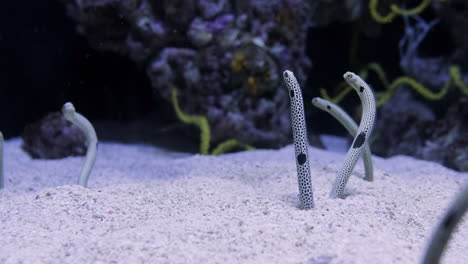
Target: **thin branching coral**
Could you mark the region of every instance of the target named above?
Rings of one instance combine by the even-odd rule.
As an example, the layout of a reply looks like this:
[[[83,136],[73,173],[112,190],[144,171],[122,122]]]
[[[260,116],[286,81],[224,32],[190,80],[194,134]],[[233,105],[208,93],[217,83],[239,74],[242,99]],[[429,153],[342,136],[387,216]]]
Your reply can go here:
[[[205,155],[209,155],[210,143],[210,126],[206,117],[201,115],[188,115],[183,112],[180,107],[179,103],[177,99],[177,89],[172,87],[171,92],[171,102],[174,108],[176,114],[180,121],[187,124],[196,125],[200,130],[200,154]],[[226,141],[221,143],[216,147],[215,147],[211,153],[211,155],[219,155],[227,152],[237,148],[242,148],[248,150],[254,150],[254,147],[243,143],[235,139],[230,139]]]

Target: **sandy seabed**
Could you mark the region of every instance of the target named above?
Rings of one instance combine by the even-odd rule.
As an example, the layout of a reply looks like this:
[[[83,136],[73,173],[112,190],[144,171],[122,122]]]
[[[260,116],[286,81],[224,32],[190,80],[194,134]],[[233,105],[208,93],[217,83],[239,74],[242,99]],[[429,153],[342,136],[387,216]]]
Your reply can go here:
[[[330,199],[329,194],[338,169],[344,158],[344,153],[321,150],[311,147],[309,153],[316,208],[308,211],[298,209],[296,168],[292,144],[279,150],[257,150],[213,157],[170,152],[148,145],[100,143],[96,163],[89,181],[89,189],[75,185],[85,157],[76,157],[59,160],[33,160],[20,149],[20,139],[5,141],[5,189],[0,191],[0,263],[280,263],[309,264],[342,263],[418,263],[434,226],[468,178],[468,173],[459,173],[437,164],[402,156],[386,159],[374,157],[374,182],[362,181],[364,170],[360,161],[346,186],[346,199]],[[442,263],[468,263],[468,224],[466,215],[454,234],[442,259]]]

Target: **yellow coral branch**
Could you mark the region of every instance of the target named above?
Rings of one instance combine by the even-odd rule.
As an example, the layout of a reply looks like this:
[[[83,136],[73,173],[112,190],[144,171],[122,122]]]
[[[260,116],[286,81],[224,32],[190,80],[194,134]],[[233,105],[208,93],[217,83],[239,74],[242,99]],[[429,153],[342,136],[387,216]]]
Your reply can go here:
[[[390,10],[392,10],[386,15],[381,15],[377,9],[378,9],[378,0],[370,0],[369,3],[369,10],[372,17],[376,22],[381,23],[388,23],[392,21],[396,16],[401,15],[401,16],[406,15],[414,15],[419,14],[425,10],[430,4],[432,0],[422,0],[420,4],[412,9],[408,10],[402,9],[399,6],[395,4],[391,4],[390,6]],[[446,0],[438,0],[442,2]]]
[[[338,86],[337,90],[341,91],[336,96],[332,98],[328,95],[327,91],[323,88],[320,88],[320,91],[321,97],[336,104],[343,100],[348,94],[352,89],[351,87],[347,85],[347,83],[343,81]]]
[[[337,90],[340,91],[335,97],[331,98],[328,94],[328,93],[324,88],[320,88],[320,91],[321,97],[327,100],[336,104],[342,101],[349,93],[353,89],[344,81],[343,81],[338,84]],[[386,86],[388,86],[388,80],[387,80],[384,72],[380,65],[376,63],[369,63],[364,69],[359,72],[359,76],[364,79],[367,79],[368,74],[368,70],[371,70],[375,72]]]
[[[416,7],[412,9],[408,10],[400,9],[396,4],[392,4],[390,7],[390,8],[395,14],[402,15],[413,15],[421,13],[423,11],[430,5],[431,1],[432,0],[422,0],[422,2]]]
[[[208,155],[209,148],[210,144],[210,127],[206,117],[197,115],[188,115],[182,112],[177,99],[177,89],[172,87],[171,94],[171,101],[177,116],[181,121],[188,124],[192,124],[198,126],[201,132],[200,135],[200,153],[204,155]]]
[[[460,71],[458,66],[451,66],[449,69],[450,74],[452,79],[453,79],[455,86],[456,86],[466,95],[468,95],[468,85],[462,82],[461,77]]]
[[[378,4],[378,0],[370,0],[369,3],[369,7],[370,13],[372,17],[376,21],[380,23],[388,23],[392,21],[397,15],[397,14],[392,11],[386,15],[384,15],[384,16],[379,13],[377,9]]]
[[[235,139],[230,139],[218,144],[218,145],[212,152],[211,154],[214,155],[219,155],[227,152],[233,150],[231,149],[239,148],[243,148],[247,150],[255,150],[255,148],[254,147],[241,142]]]
[[[371,70],[375,73],[376,73],[380,80],[384,85],[386,87],[390,86],[389,85],[389,83],[388,79],[387,79],[384,71],[380,64],[373,62],[371,63],[369,63],[363,71],[365,71],[366,73],[366,74],[360,74],[363,76],[367,76],[367,72],[367,70]],[[366,78],[368,77],[363,77]]]
[[[462,82],[460,71],[457,66],[452,66],[449,68],[450,78],[444,85],[441,90],[437,92],[433,92],[414,79],[407,76],[401,76],[395,79],[390,84],[388,81],[382,67],[376,63],[369,63],[359,74],[363,79],[367,79],[369,70],[375,72],[380,80],[386,88],[385,91],[376,93],[376,97],[378,98],[377,105],[378,107],[386,103],[391,97],[398,86],[406,84],[408,85],[425,98],[429,100],[439,100],[446,95],[452,83],[457,87],[458,87],[463,94],[468,95],[468,85]],[[321,96],[325,99],[337,104],[348,94],[351,89],[349,86],[343,88],[343,82],[338,85],[340,91],[336,96],[332,97],[329,96],[325,89],[320,89]]]
[[[393,81],[388,87],[387,85],[387,90],[383,93],[381,95],[377,102],[377,106],[380,106],[386,103],[391,97],[398,86],[406,84],[415,89],[418,93],[424,97],[429,100],[439,100],[444,97],[447,93],[451,83],[450,79],[447,83],[445,83],[443,87],[439,92],[435,93],[426,88],[420,83],[414,79],[406,76],[401,76]]]
[[[173,106],[177,116],[182,122],[198,126],[201,132],[200,135],[200,153],[204,155],[208,155],[210,146],[210,127],[207,119],[205,116],[197,115],[188,115],[183,112],[180,107],[177,98],[177,89],[172,87],[171,94],[171,102]],[[230,139],[220,144],[212,151],[211,155],[219,155],[226,152],[238,147],[243,148],[247,150],[254,150],[254,147],[243,143],[235,139]]]

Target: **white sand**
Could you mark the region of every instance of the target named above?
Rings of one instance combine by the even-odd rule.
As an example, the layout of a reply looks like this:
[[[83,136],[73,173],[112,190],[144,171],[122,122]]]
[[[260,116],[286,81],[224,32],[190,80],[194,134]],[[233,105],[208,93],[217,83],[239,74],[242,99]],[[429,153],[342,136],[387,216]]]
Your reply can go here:
[[[6,189],[0,192],[0,263],[282,263],[307,264],[320,263],[417,263],[435,224],[468,177],[468,173],[458,173],[436,164],[407,157],[386,159],[374,158],[375,181],[369,184],[355,176],[363,176],[363,168],[360,162],[347,186],[347,198],[334,200],[328,198],[336,172],[345,154],[311,148],[310,155],[316,208],[305,212],[297,208],[297,181],[293,147],[289,146],[278,151],[264,150],[231,154],[216,157],[171,153],[150,146],[100,143],[97,161],[89,182],[89,190],[74,185],[85,158],[69,158],[61,160],[31,160],[20,148],[20,139],[6,141],[5,148]],[[468,263],[468,225],[466,215],[444,254],[443,263]]]

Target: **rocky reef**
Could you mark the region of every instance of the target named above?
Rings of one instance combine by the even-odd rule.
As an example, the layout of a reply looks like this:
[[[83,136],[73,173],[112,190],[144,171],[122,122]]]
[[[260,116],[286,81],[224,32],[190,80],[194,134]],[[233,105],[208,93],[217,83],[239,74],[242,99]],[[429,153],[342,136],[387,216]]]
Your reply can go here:
[[[85,155],[87,149],[85,136],[81,130],[70,122],[63,118],[62,114],[59,112],[51,112],[42,119],[28,125],[24,130],[22,136],[23,143],[22,148],[34,158],[45,159],[58,159],[70,156],[81,156]]]
[[[447,112],[443,117],[438,119],[431,109],[427,106],[413,98],[408,90],[402,90],[380,109],[380,114],[375,133],[375,142],[372,147],[374,153],[384,154],[385,156],[402,155],[407,155],[440,163],[448,167],[461,171],[468,171],[468,109],[466,106],[468,103],[468,97],[461,97],[456,103],[449,107]]]
[[[385,53],[398,52],[398,73],[386,80],[376,76],[386,73],[371,73],[373,87],[377,93],[383,93],[389,86],[389,80],[396,80],[395,75],[418,83],[418,87],[423,87],[424,92],[404,80],[395,88],[389,100],[379,107],[377,121],[372,142],[372,153],[386,157],[401,154],[438,162],[450,168],[462,171],[468,171],[468,149],[466,117],[468,94],[468,19],[468,3],[462,0],[446,1],[430,1],[429,5],[410,15],[399,15],[385,23],[380,23],[372,17],[368,0],[333,1],[320,1],[320,10],[334,10],[335,15],[317,11],[313,20],[319,24],[324,26],[337,21],[355,23],[359,33],[369,38],[381,39],[390,42],[389,37],[385,35],[389,30],[387,28],[393,26],[401,32],[400,37],[395,39],[398,45],[381,47],[377,50]],[[398,1],[378,0],[376,11],[383,16],[391,12],[391,5],[396,5],[402,10],[412,10],[421,4],[421,1]],[[350,55],[356,58],[364,52]],[[363,40],[358,36],[355,40]],[[363,49],[358,45],[355,49]],[[382,67],[389,68],[390,64]],[[359,119],[358,113],[355,118]]]
[[[145,67],[155,92],[168,100],[171,88],[176,88],[180,91],[179,100],[183,111],[190,114],[201,114],[207,117],[212,129],[212,141],[217,142],[229,138],[234,138],[246,143],[266,147],[278,147],[285,144],[290,134],[286,93],[279,77],[285,68],[294,71],[299,80],[304,81],[311,64],[305,53],[307,12],[311,8],[306,1],[293,0],[257,1],[233,0],[173,0],[169,1],[131,0],[61,0],[66,6],[68,13],[78,24],[78,32],[86,37],[91,45],[99,50],[110,51],[126,56]]]
[[[401,70],[408,76],[413,78],[422,84],[431,92],[435,94],[444,94],[443,90],[447,89],[444,96],[439,99],[430,99],[414,92],[409,85],[401,85],[390,100],[380,109],[380,119],[376,132],[376,139],[373,148],[375,153],[382,156],[390,156],[398,154],[410,155],[419,158],[438,162],[448,167],[462,171],[468,171],[468,148],[466,118],[467,114],[468,90],[460,88],[468,83],[468,17],[468,4],[464,1],[456,0],[448,2],[433,1],[430,7],[435,13],[433,18],[429,19],[416,15],[403,17],[404,31],[399,43],[400,63]],[[458,66],[459,85],[453,79],[453,65]],[[434,35],[446,34],[442,45],[435,39]],[[431,42],[443,47],[436,52]]]
[[[345,69],[358,72],[369,62],[381,63],[390,80],[402,76],[414,79],[432,93],[437,93],[449,82],[447,91],[442,98],[430,100],[407,84],[399,85],[392,93],[393,97],[379,108],[372,153],[383,156],[406,154],[439,162],[457,170],[467,170],[467,158],[461,153],[467,153],[466,128],[462,124],[466,95],[454,82],[451,72],[455,65],[459,73],[459,83],[468,84],[468,35],[467,4],[465,0],[431,1],[427,6],[420,1],[397,1],[383,0],[375,1],[353,0],[334,1],[324,0],[312,1],[290,0],[160,0],[62,0],[69,15],[76,23],[78,30],[96,50],[115,53],[128,58],[145,70],[153,88],[154,93],[169,101],[171,88],[178,89],[181,109],[186,113],[206,116],[211,127],[212,144],[231,138],[260,147],[279,147],[287,144],[291,129],[288,117],[287,95],[279,77],[284,69],[292,70],[303,85],[312,71],[317,71],[316,75],[326,75],[319,65],[310,71],[313,62],[319,61],[313,55],[309,58],[311,43],[322,41],[345,42],[346,46],[338,50],[323,46],[318,53],[335,67],[337,56],[349,57]],[[327,121],[317,118],[307,106],[311,98],[318,95],[315,79],[305,86],[305,102],[310,126],[320,132],[320,125]],[[395,15],[385,23],[378,22],[373,16],[373,12],[385,16],[392,12],[392,4],[403,10],[417,9],[409,15]],[[373,73],[370,82],[377,93],[385,90],[385,83],[379,81]],[[310,36],[311,28],[324,31],[325,41]],[[337,36],[329,38],[332,27],[340,29]],[[351,113],[349,101],[344,103]],[[377,3],[371,12],[370,3]],[[337,71],[337,83],[341,73]]]

